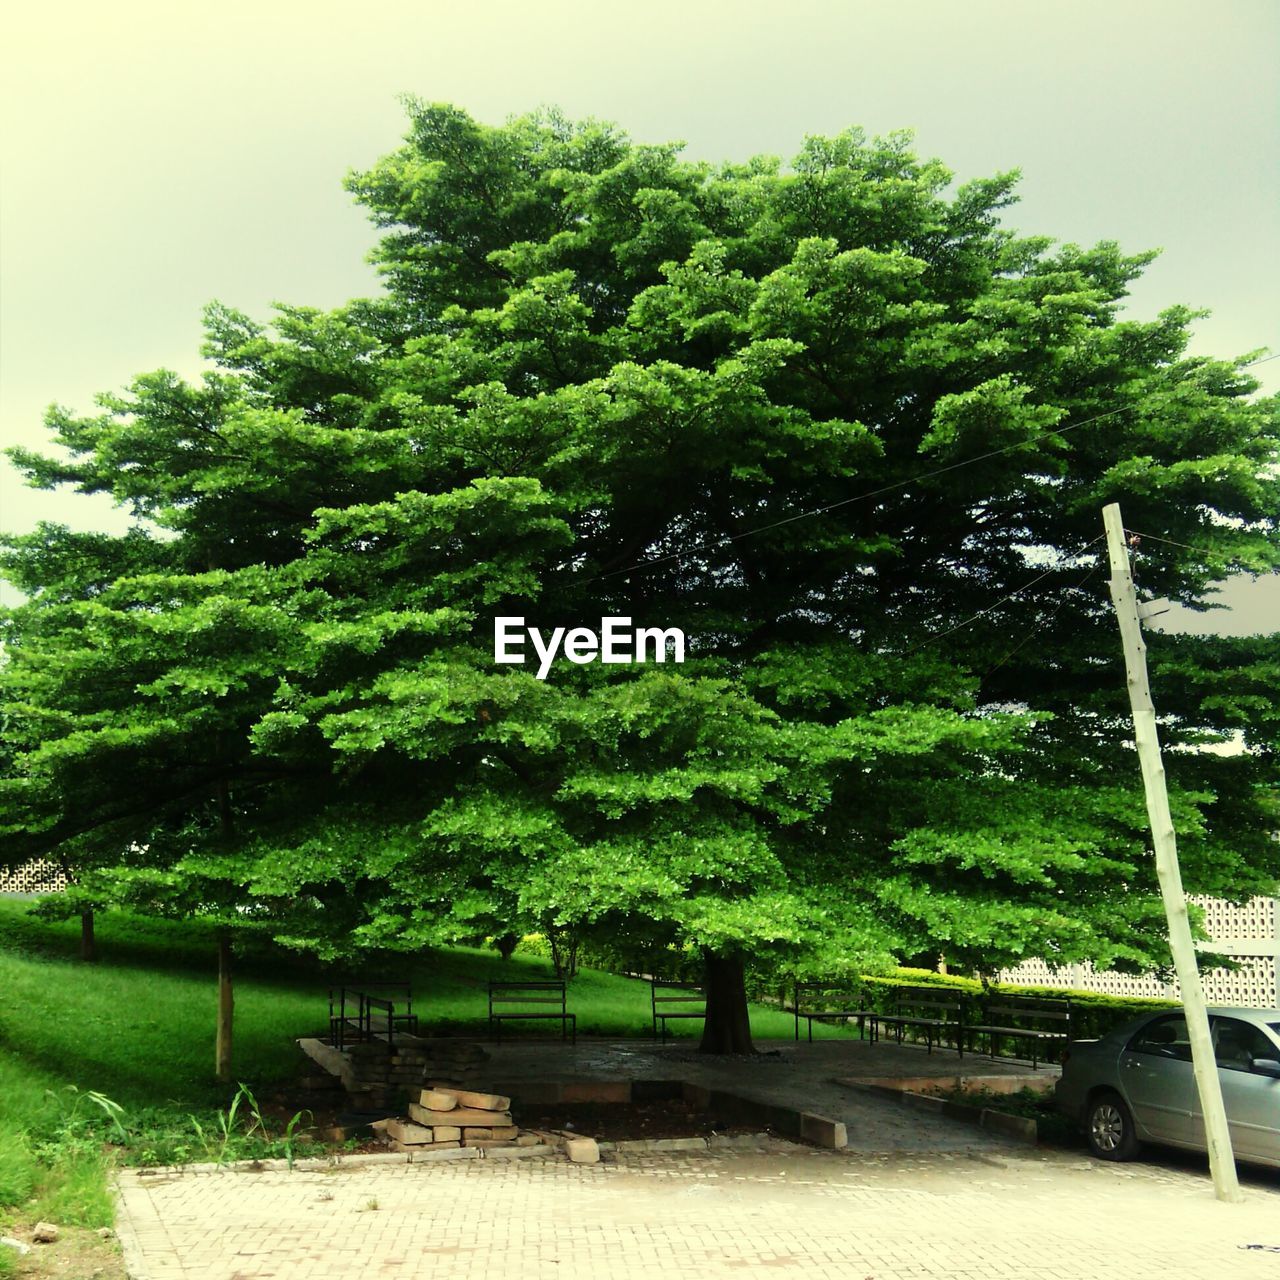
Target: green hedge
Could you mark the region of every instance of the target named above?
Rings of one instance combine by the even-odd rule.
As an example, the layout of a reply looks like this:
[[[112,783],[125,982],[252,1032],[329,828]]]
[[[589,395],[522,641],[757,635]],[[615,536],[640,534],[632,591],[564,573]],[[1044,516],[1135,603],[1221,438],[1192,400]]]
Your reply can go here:
[[[867,975],[849,981],[852,986],[865,986],[869,1006],[886,1013],[891,1011],[895,990],[904,987],[934,988],[957,994],[968,1009],[975,1009],[986,994],[1057,1000],[1070,999],[1073,1011],[1072,1034],[1075,1039],[1097,1038],[1122,1023],[1151,1010],[1175,1007],[1177,1002],[1171,1000],[1112,996],[1074,989],[1006,984],[994,984],[986,988],[976,979],[924,970],[901,968],[884,975]],[[793,988],[788,988],[787,1003],[791,1000]]]

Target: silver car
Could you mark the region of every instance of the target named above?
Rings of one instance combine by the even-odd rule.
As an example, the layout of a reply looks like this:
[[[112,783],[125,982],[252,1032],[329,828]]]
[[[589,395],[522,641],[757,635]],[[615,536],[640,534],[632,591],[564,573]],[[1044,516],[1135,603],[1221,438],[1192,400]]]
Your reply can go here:
[[[1194,1079],[1187,1025],[1182,1010],[1168,1010],[1133,1019],[1096,1040],[1071,1042],[1055,1092],[1056,1107],[1081,1125],[1094,1155],[1112,1161],[1133,1159],[1144,1141],[1206,1151],[1203,1116]],[[1280,1167],[1280,1009],[1213,1008],[1209,1010],[1211,1032],[1233,1148],[1238,1159]]]

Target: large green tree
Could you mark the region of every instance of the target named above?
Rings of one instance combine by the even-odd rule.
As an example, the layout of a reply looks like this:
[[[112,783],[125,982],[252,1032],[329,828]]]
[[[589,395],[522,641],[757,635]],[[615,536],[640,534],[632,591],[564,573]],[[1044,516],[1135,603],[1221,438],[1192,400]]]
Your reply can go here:
[[[1126,289],[1152,255],[1060,245],[1005,229],[1015,174],[954,186],[948,169],[914,157],[905,136],[810,138],[789,168],[768,157],[717,167],[684,161],[677,146],[638,146],[613,127],[541,113],[492,129],[453,108],[412,103],[406,145],[348,184],[379,225],[384,294],[329,312],[281,307],[269,329],[223,305],[207,311],[209,374],[195,386],[164,372],[144,376],[90,417],[50,414],[62,459],[13,451],[34,484],[110,493],[140,518],[129,538],[84,537],[55,526],[8,541],[7,571],[30,598],[6,617],[4,858],[66,847],[115,892],[174,910],[212,910],[324,953],[362,945],[414,948],[528,921],[700,950],[712,985],[704,1048],[746,1049],[744,967],[831,974],[930,951],[987,971],[1027,956],[1148,966],[1167,959],[1102,561],[1100,506],[1115,499],[1138,530],[1141,586],[1194,607],[1215,578],[1280,566],[1280,427],[1243,365],[1186,356],[1190,310],[1172,309],[1150,323],[1119,318]],[[1154,638],[1151,645],[1164,737],[1174,749],[1243,734],[1243,754],[1173,753],[1169,772],[1189,888],[1239,899],[1276,884],[1275,641]],[[618,616],[687,633],[685,664],[495,666],[493,618],[519,615],[545,631]]]

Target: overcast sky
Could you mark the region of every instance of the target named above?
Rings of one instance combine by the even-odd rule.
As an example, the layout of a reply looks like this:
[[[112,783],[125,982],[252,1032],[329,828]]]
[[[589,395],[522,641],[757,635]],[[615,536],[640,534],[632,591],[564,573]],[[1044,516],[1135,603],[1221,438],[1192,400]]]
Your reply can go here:
[[[1223,356],[1279,346],[1280,6],[1273,0],[778,0],[601,2],[385,0],[369,7],[326,0],[225,0],[219,6],[125,0],[52,2],[10,10],[0,68],[0,443],[43,444],[42,411],[52,400],[86,412],[94,395],[157,366],[198,374],[201,306],[215,297],[264,319],[273,300],[329,307],[378,288],[364,260],[375,234],[340,185],[343,174],[398,146],[405,125],[397,94],[456,102],[489,123],[545,103],[618,122],[640,141],[685,140],[688,156],[717,160],[764,152],[793,156],[806,133],[914,128],[918,153],[943,159],[962,179],[1020,167],[1022,200],[1007,220],[1023,230],[1083,243],[1116,238],[1126,250],[1165,250],[1134,291],[1129,314],[1143,319],[1176,302],[1212,310],[1196,327],[1194,351]],[[108,502],[28,491],[8,465],[0,466],[0,529],[26,530],[43,517],[80,527],[123,528]],[[1248,631],[1280,628],[1280,578],[1229,588],[1232,615],[1213,615],[1220,630]],[[1280,388],[1279,360],[1256,371],[1267,390]]]

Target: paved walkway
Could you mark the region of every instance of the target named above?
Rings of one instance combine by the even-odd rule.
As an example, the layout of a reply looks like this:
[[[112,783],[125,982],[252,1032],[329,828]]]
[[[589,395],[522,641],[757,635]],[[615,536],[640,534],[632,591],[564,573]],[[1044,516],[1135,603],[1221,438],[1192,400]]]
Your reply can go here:
[[[1033,1280],[1218,1280],[1280,1275],[1280,1174],[1247,1174],[1248,1203],[1229,1207],[1214,1202],[1202,1161],[1188,1156],[1163,1165],[1108,1166],[1077,1155],[1028,1148],[935,1114],[908,1109],[853,1082],[1027,1074],[1022,1064],[861,1041],[772,1042],[760,1058],[741,1061],[701,1058],[688,1041],[657,1045],[636,1041],[522,1044],[495,1047],[483,1073],[488,1084],[517,1097],[541,1082],[678,1079],[844,1122],[850,1145],[840,1153],[761,1138],[748,1149],[614,1156],[598,1166],[572,1166],[562,1156],[411,1164],[388,1157],[332,1171],[123,1175],[119,1229],[133,1280],[343,1280],[355,1276],[478,1280],[511,1275],[522,1280],[770,1275],[787,1268],[819,1280],[971,1280],[1018,1276]]]
[[[1240,1280],[1280,1274],[1280,1176],[1250,1174],[1244,1206],[1214,1202],[1202,1167],[1100,1164],[1078,1156],[1029,1150],[884,1156],[855,1155],[769,1142],[758,1149],[633,1156],[594,1166],[569,1165],[562,1157],[421,1164],[380,1162],[331,1172],[189,1173],[178,1176],[123,1175],[119,1229],[133,1280],[348,1280],[355,1276],[468,1280],[579,1280],[603,1276],[639,1280],[791,1273],[816,1280],[989,1280],[998,1277],[1054,1280]]]

